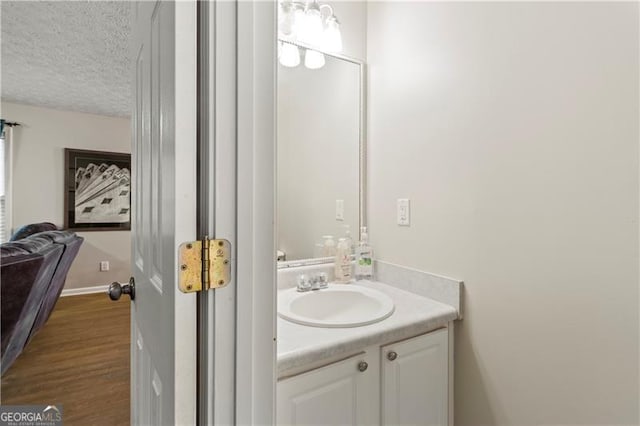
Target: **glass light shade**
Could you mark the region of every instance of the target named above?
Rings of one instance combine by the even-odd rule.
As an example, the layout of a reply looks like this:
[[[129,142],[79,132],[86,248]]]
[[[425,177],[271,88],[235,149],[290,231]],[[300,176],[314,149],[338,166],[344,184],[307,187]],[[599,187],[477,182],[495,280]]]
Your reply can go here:
[[[315,2],[309,5],[304,15],[304,19],[302,27],[302,31],[298,34],[299,39],[303,42],[310,45],[319,46],[322,41],[324,29],[323,26],[323,22],[320,10]]]
[[[292,21],[292,28],[291,37],[296,38],[300,40],[302,35],[305,31],[306,25],[305,26],[306,17],[304,9],[301,5],[295,4],[291,8],[290,14]]]
[[[287,43],[283,43],[280,51],[279,60],[282,65],[286,67],[297,67],[300,63],[300,53],[298,47],[294,45]]]
[[[317,69],[322,68],[325,64],[325,57],[322,53],[312,50],[306,50],[305,57],[305,66],[309,69]]]
[[[294,30],[294,7],[290,4],[281,3],[279,8],[278,19],[278,25],[279,35],[287,37],[292,35]]]
[[[333,16],[327,20],[327,26],[324,32],[323,39],[323,47],[326,51],[336,53],[342,52],[342,41],[340,29],[340,25],[336,18]]]

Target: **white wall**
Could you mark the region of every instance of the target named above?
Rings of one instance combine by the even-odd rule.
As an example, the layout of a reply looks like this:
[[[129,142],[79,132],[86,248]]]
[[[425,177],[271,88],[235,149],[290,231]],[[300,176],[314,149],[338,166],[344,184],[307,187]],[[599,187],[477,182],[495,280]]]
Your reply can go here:
[[[372,244],[381,259],[465,280],[465,319],[456,326],[456,425],[638,425],[639,184],[639,15],[637,3],[426,3],[370,2],[368,6],[370,221]],[[395,226],[395,199],[404,197],[412,200],[412,222],[409,228]]]
[[[343,44],[343,50],[342,54],[356,59],[363,60],[366,58],[367,50],[367,38],[366,34],[367,24],[367,1],[345,1],[339,0],[330,2],[339,21]]]
[[[63,111],[2,102],[2,117],[7,120],[20,122],[22,126],[14,128],[13,223],[13,229],[26,224],[49,221],[62,228],[64,221],[64,148],[69,148],[124,152],[130,152],[130,119]],[[108,284],[114,281],[127,282],[130,275],[130,231],[102,231],[98,232],[78,232],[85,240],[69,272],[65,286],[66,289]],[[100,272],[98,263],[103,260],[110,261],[110,272]]]

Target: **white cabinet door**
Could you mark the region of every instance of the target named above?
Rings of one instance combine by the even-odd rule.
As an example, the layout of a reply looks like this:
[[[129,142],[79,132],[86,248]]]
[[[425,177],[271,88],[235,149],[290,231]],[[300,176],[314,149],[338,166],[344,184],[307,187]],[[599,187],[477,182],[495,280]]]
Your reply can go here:
[[[279,381],[277,385],[277,425],[370,425],[379,424],[379,359],[376,353],[362,353],[362,354],[289,378]],[[363,372],[364,367],[363,362],[368,364]]]
[[[381,385],[382,399],[382,424],[390,426],[395,425],[413,425],[446,426],[448,422],[448,336],[447,328],[424,335],[382,347],[382,381]]]

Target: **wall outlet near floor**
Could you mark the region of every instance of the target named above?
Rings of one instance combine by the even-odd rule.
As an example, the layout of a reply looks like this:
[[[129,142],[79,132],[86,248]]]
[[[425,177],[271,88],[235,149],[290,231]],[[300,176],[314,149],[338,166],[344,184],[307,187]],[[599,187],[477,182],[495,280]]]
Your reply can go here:
[[[410,199],[397,199],[397,224],[401,226],[410,226]]]
[[[344,200],[336,200],[336,220],[341,221],[345,220],[344,219]]]
[[[101,261],[100,264],[100,272],[109,271],[110,266],[109,261]]]

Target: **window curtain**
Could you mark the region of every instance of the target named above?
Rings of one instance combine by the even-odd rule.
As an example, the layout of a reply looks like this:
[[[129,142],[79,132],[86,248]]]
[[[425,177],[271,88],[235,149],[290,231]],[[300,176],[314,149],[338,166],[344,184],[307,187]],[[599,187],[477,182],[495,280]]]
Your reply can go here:
[[[0,242],[4,242],[8,241],[11,235],[11,204],[12,187],[11,183],[12,169],[12,147],[13,127],[5,124],[5,120],[0,119]]]

